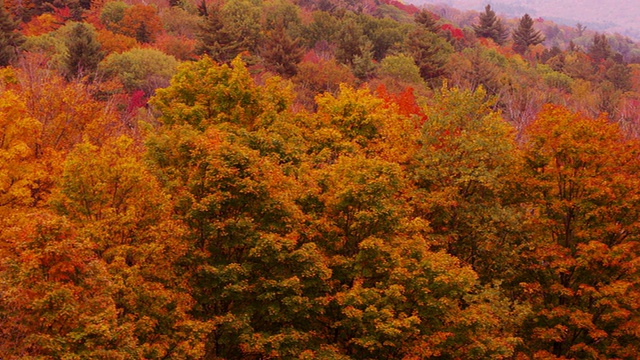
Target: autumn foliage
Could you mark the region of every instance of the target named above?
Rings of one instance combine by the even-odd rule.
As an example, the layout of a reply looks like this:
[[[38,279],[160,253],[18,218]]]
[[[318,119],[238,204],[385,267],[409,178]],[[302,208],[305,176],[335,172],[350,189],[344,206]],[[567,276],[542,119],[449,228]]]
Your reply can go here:
[[[516,55],[512,43],[476,38],[470,27],[396,1],[375,2],[230,0],[218,3],[109,1],[73,2],[8,1],[0,17],[0,35],[14,42],[0,48],[10,65],[0,69],[0,358],[5,359],[550,359],[635,359],[640,351],[640,144],[638,140],[638,67],[617,56],[602,34],[589,53],[576,49],[547,49],[542,45],[520,46]]]

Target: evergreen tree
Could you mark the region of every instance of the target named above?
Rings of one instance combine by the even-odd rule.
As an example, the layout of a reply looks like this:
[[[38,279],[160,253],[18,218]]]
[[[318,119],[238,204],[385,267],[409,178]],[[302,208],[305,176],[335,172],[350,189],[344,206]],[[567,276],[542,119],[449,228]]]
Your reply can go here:
[[[430,32],[434,32],[434,33],[438,32],[439,28],[437,24],[438,20],[435,14],[426,10],[422,10],[416,14],[414,18],[415,22]]]
[[[97,41],[96,36],[92,28],[88,25],[84,23],[76,23],[73,26],[66,41],[67,53],[64,59],[64,64],[66,75],[68,79],[94,72],[96,70],[99,63],[103,58],[104,54],[101,50],[101,44]]]
[[[214,8],[209,9],[205,6],[201,8],[206,10],[200,13],[207,14],[205,22],[202,24],[199,35],[199,45],[198,52],[202,54],[207,54],[217,61],[229,60],[229,56],[225,56],[226,51],[235,53],[237,51],[230,51],[232,46],[232,41],[228,33],[224,29],[224,22],[220,7],[214,4]]]
[[[361,48],[368,39],[364,33],[362,26],[353,18],[349,17],[342,21],[341,27],[337,34],[336,41],[336,48],[335,57],[338,62],[348,65],[352,65],[356,56],[361,56]]]
[[[545,39],[541,32],[534,29],[533,26],[533,21],[531,17],[526,13],[520,20],[519,24],[517,29],[513,31],[512,36],[514,43],[513,47],[515,51],[521,54],[524,54],[528,47],[532,45],[536,45],[542,43]]]
[[[146,23],[142,22],[138,28],[136,30],[136,36],[135,36],[137,41],[144,44],[149,43],[152,41],[152,35],[148,28],[147,29]]]
[[[594,36],[592,45],[589,49],[589,55],[594,62],[598,63],[607,59],[610,58],[613,54],[611,47],[605,35],[606,34],[602,34],[596,33]]]
[[[25,42],[23,35],[16,31],[17,27],[17,23],[12,19],[9,13],[4,6],[4,4],[0,2],[0,66],[7,66],[17,56],[18,48]]]
[[[434,33],[428,31],[423,28],[418,28],[408,35],[407,44],[410,52],[420,70],[420,74],[423,79],[428,80],[437,78],[445,74],[445,66],[450,56],[454,51],[453,47],[445,40],[439,37]]]
[[[296,75],[297,71],[297,64],[301,61],[304,54],[298,39],[292,39],[286,32],[283,26],[278,26],[267,35],[265,45],[262,49],[262,54],[266,67],[270,70],[284,76],[290,77]]]
[[[375,65],[373,55],[373,44],[367,40],[360,47],[360,51],[361,55],[355,55],[353,62],[353,66],[352,66],[354,75],[360,79],[367,80],[373,73],[375,69]]]
[[[232,60],[239,54],[246,51],[253,53],[257,48],[260,38],[260,18],[261,14],[259,8],[249,1],[238,0],[236,1],[228,1],[223,6],[215,5],[207,11],[209,16],[200,29],[199,38],[200,42],[198,51],[202,54],[206,54],[212,57],[215,61],[228,63]]]
[[[202,0],[198,6],[197,5],[198,14],[203,17],[208,18],[209,15],[206,2],[205,0]]]
[[[491,38],[496,44],[502,45],[505,43],[508,37],[508,32],[500,20],[492,9],[490,5],[485,6],[485,13],[479,14],[479,23],[473,26],[476,36],[486,38]]]

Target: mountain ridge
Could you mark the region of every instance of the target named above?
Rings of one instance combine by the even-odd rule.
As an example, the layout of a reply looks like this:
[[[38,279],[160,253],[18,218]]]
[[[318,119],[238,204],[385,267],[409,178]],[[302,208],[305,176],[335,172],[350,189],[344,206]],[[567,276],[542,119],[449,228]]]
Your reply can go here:
[[[640,8],[635,1],[627,0],[616,1],[612,0],[564,1],[560,7],[557,2],[549,0],[499,0],[495,1],[473,0],[410,0],[407,2],[417,5],[445,5],[464,10],[472,10],[481,11],[489,3],[497,14],[507,17],[521,17],[525,12],[534,17],[542,17],[560,24],[573,26],[578,23],[588,26],[591,30],[610,33],[618,33],[640,41],[640,22],[636,21],[640,18]]]

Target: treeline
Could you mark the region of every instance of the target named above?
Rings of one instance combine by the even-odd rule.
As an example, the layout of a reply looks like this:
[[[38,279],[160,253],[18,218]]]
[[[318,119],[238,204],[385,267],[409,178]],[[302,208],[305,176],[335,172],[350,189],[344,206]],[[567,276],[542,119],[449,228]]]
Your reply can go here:
[[[7,67],[0,69],[0,354],[3,359],[33,358],[196,359],[329,359],[514,358],[518,359],[607,358],[634,359],[640,351],[639,145],[635,130],[636,66],[627,64],[599,34],[590,49],[549,50],[511,40],[512,30],[487,9],[474,28],[459,28],[429,13],[401,4],[314,2],[232,2],[141,5],[124,3],[6,3],[7,30],[19,26],[8,15],[21,16],[20,31],[4,30]],[[516,30],[516,37],[541,40],[534,23],[524,19]],[[615,111],[600,114],[606,104]]]
[[[638,115],[640,66],[634,63],[640,56],[640,47],[627,38],[594,33],[579,24],[574,30],[524,15],[519,19],[500,19],[489,6],[482,13],[433,10],[448,15],[451,19],[391,0],[385,1],[342,2],[337,0],[291,2],[287,0],[256,1],[234,0],[223,2],[158,1],[146,4],[119,1],[53,2],[34,0],[15,2],[6,0],[0,20],[0,65],[12,65],[27,71],[44,68],[68,81],[92,84],[93,98],[113,104],[127,122],[158,88],[167,86],[179,62],[194,60],[205,54],[220,63],[227,63],[241,54],[255,78],[265,78],[275,74],[289,79],[296,88],[296,107],[315,110],[314,96],[324,92],[337,93],[341,83],[356,87],[364,86],[374,89],[383,84],[390,93],[398,94],[411,87],[420,95],[429,97],[445,81],[452,86],[473,91],[480,85],[497,100],[496,108],[521,131],[548,102],[595,117],[604,112],[634,137],[638,132]]]

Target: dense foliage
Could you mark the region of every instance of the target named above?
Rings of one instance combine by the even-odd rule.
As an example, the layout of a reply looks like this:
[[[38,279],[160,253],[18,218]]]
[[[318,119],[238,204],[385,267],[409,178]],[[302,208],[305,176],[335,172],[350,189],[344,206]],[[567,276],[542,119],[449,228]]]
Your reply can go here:
[[[0,71],[0,358],[77,359],[424,359],[535,359],[636,358],[640,350],[640,127],[640,68],[633,62],[640,53],[636,45],[618,37],[588,32],[571,37],[571,30],[524,17],[517,22],[498,18],[488,5],[483,13],[450,19],[394,1],[370,2],[255,0],[144,2],[55,2],[6,0],[0,16],[0,56],[5,66]]]

